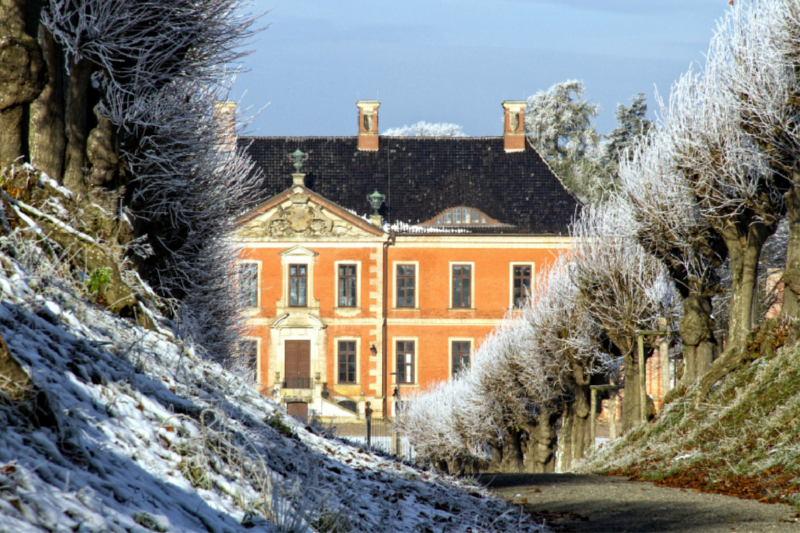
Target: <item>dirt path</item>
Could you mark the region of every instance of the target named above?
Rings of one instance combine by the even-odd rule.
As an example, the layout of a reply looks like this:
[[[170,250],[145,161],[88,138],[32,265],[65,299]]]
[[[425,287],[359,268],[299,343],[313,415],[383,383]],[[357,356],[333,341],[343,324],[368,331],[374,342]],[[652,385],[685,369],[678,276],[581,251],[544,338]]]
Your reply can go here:
[[[690,490],[657,487],[650,483],[632,482],[624,477],[560,474],[484,474],[479,480],[497,494],[523,505],[527,512],[544,518],[556,531],[604,533],[645,533],[668,532],[703,533],[767,533],[800,532],[800,512],[788,505],[765,504],[718,495],[697,493]]]

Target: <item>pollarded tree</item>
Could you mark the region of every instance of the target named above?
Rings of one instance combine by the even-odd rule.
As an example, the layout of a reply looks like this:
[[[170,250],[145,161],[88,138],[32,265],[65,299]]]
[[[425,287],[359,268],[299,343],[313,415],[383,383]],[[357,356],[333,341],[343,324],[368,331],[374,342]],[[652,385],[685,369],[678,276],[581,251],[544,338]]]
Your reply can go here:
[[[612,355],[623,358],[625,395],[622,421],[622,431],[627,431],[641,422],[641,387],[636,350],[636,330],[654,329],[658,317],[672,312],[674,293],[666,272],[660,262],[641,247],[632,233],[635,223],[628,213],[609,202],[600,206],[587,206],[570,228],[570,235],[574,243],[573,260],[570,267],[570,277],[576,288],[576,304],[598,323],[612,344]]]
[[[130,257],[162,296],[179,297],[187,311],[181,315],[211,352],[224,357],[235,336],[235,304],[226,281],[231,252],[225,237],[235,214],[258,197],[257,178],[247,157],[216,129],[215,102],[228,96],[222,72],[242,55],[240,46],[251,34],[252,18],[239,16],[240,0],[161,1],[123,0],[45,0],[30,2],[11,0],[2,3],[4,24],[21,44],[13,49],[26,53],[0,66],[1,79],[20,79],[11,112],[2,114],[15,124],[0,134],[0,166],[16,159],[31,162],[73,192],[73,218],[85,233],[95,234],[112,249],[123,249],[135,237],[146,242],[157,253]],[[91,265],[77,264],[84,271]]]
[[[503,433],[502,450],[495,450],[492,463],[504,472],[521,472],[525,470],[524,449],[529,432],[537,425],[535,417],[541,404],[529,395],[520,379],[524,361],[524,355],[532,353],[535,349],[531,342],[531,330],[529,325],[518,317],[510,316],[505,319],[502,324],[496,327],[492,335],[482,343],[486,357],[485,367],[487,372],[486,377],[479,384],[481,395],[485,398],[491,398],[501,411],[498,417],[501,421]],[[498,465],[497,457],[498,451],[502,458]]]
[[[782,315],[794,318],[800,317],[800,4],[787,0],[769,1],[757,0],[749,4],[736,5],[729,14],[721,28],[720,38],[715,42],[716,48],[727,48],[716,53],[728,59],[722,65],[726,87],[732,96],[731,104],[736,111],[744,129],[757,143],[767,158],[780,191],[785,191],[783,199],[787,209],[789,231],[783,280],[785,289],[782,302]]]
[[[701,77],[690,72],[682,76],[672,89],[668,112],[664,114],[665,128],[677,167],[694,191],[702,216],[725,243],[732,273],[730,296],[730,315],[727,338],[728,348],[721,359],[725,361],[741,347],[753,324],[753,311],[760,254],[765,241],[775,230],[784,210],[782,197],[786,190],[784,181],[770,165],[765,153],[745,130],[733,95],[726,85],[731,75],[741,75],[732,64],[737,60],[730,55],[726,25],[713,39],[704,73]]]
[[[563,254],[537,276],[536,291],[521,312],[531,329],[533,350],[523,353],[520,380],[541,411],[540,417],[562,414],[562,426],[558,444],[560,469],[566,471],[581,458],[590,445],[590,384],[598,379],[606,369],[606,357],[599,349],[602,332],[598,323],[586,312],[576,288],[569,276],[569,258]],[[550,434],[556,434],[543,418],[530,433],[540,438],[531,439],[536,445],[528,449],[536,464],[547,464],[545,459],[551,451],[545,445]]]
[[[683,313],[680,324],[684,363],[683,384],[688,386],[694,383],[711,368],[717,341],[714,335],[714,320],[712,316],[712,298],[720,290],[717,269],[725,260],[727,250],[719,234],[713,231],[701,213],[693,188],[675,166],[668,137],[660,129],[653,129],[649,135],[634,142],[626,156],[620,160],[621,197],[616,203],[620,209],[627,209],[635,222],[635,233],[639,243],[665,265],[683,301]]]

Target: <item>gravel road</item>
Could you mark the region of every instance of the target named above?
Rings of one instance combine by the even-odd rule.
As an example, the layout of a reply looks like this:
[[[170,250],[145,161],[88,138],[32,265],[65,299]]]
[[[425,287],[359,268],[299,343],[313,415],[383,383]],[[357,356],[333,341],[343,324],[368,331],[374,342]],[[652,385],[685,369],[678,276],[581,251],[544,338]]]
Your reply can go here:
[[[668,532],[703,533],[781,533],[785,532],[800,533],[800,512],[788,505],[765,504],[721,495],[697,493],[691,490],[657,487],[651,483],[631,482],[625,477],[561,474],[483,474],[478,480],[493,492],[516,503],[522,504],[526,512],[545,519],[556,531],[606,533],[645,533]]]

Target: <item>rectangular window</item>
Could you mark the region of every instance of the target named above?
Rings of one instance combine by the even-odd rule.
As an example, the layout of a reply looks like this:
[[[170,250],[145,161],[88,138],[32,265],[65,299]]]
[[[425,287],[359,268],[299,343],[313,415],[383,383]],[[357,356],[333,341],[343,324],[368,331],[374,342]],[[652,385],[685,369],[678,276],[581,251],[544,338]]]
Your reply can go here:
[[[338,341],[338,383],[357,383],[356,374],[356,341]]]
[[[451,211],[448,211],[444,213],[444,223],[447,224],[451,224],[452,218],[452,216]]]
[[[460,224],[461,222],[461,209],[459,208],[455,208],[457,209],[453,209],[453,220],[454,224]]]
[[[471,209],[464,209],[464,223],[466,224],[470,224],[471,222],[471,213],[472,213]]]
[[[238,280],[241,299],[244,306],[255,307],[258,305],[258,265],[255,263],[240,263],[238,266]]]
[[[453,265],[452,276],[452,286],[453,290],[452,299],[452,308],[471,308],[471,265]]]
[[[523,306],[525,299],[530,292],[531,288],[531,283],[532,267],[529,265],[515,265],[513,269],[514,274],[513,285],[513,294],[514,306],[518,308]]]
[[[258,345],[257,340],[250,340],[246,339],[239,341],[239,352],[246,364],[249,375],[253,377],[258,382],[257,371]]]
[[[415,280],[416,274],[414,265],[397,265],[397,307],[415,307]]]
[[[397,367],[397,383],[401,384],[405,383],[407,384],[414,383],[414,341],[397,341],[396,345]]]
[[[436,218],[436,222],[434,223],[438,224],[441,224],[442,222],[442,218],[441,216]]]
[[[356,265],[339,265],[338,269],[339,281],[339,304],[338,302],[339,307],[356,307],[356,284],[357,280]]]
[[[289,285],[290,299],[289,305],[293,307],[307,307],[307,265],[289,265],[289,273],[290,281]]]
[[[452,372],[453,376],[468,368],[470,360],[470,353],[471,341],[452,341]]]

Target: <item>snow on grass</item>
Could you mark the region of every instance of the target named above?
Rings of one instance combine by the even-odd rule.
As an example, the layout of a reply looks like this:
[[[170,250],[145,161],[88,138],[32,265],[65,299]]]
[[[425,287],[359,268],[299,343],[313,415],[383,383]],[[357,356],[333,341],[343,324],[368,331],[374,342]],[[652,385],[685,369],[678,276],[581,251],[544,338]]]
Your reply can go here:
[[[546,531],[517,509],[467,482],[376,455],[319,434],[286,415],[280,407],[254,390],[242,377],[200,357],[191,344],[177,340],[177,332],[150,331],[86,302],[56,280],[33,277],[8,254],[0,254],[0,331],[11,353],[24,365],[34,385],[22,403],[0,398],[0,532],[179,532],[288,531]]]
[[[664,408],[652,423],[637,427],[622,437],[595,449],[577,468],[577,472],[611,472],[636,476],[678,486],[692,486],[703,490],[766,501],[791,503],[800,508],[800,344],[775,349],[786,340],[772,344],[771,332],[787,327],[773,321],[762,326],[767,339],[760,347],[756,342],[748,347],[755,359],[743,368],[729,375],[714,387],[703,403],[696,408],[693,403],[693,389]]]

